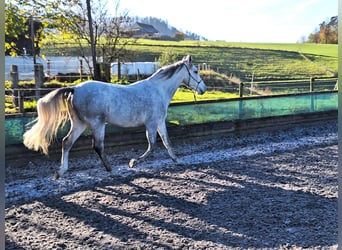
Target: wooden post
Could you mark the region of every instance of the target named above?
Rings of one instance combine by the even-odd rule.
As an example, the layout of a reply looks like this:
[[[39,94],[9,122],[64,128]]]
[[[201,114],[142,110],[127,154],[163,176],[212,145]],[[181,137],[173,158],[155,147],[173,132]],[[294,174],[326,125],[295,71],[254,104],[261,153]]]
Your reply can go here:
[[[50,79],[51,71],[51,62],[48,58],[47,63],[47,75]]]
[[[120,80],[121,80],[121,63],[119,59],[117,61],[117,74],[118,72],[117,79]]]
[[[18,97],[19,95],[18,99],[19,107],[19,111],[20,113],[24,113],[25,112],[24,107],[24,92],[22,91],[18,91]]]
[[[79,61],[79,67],[80,79],[82,82],[83,76],[83,62],[81,58]]]
[[[44,81],[44,77],[43,66],[42,64],[35,64],[34,67],[35,84],[36,90],[36,101],[37,99],[37,102],[40,97],[40,89],[43,85]]]
[[[314,77],[310,77],[310,92],[313,92],[314,90],[314,84],[315,78]]]
[[[13,103],[17,108],[19,103],[18,100],[18,90],[17,90],[19,86],[18,84],[19,80],[18,66],[16,65],[11,65],[10,70],[10,78],[12,82],[13,96]]]
[[[243,90],[244,86],[243,82],[240,82],[239,87],[239,97],[242,98],[243,96]]]
[[[139,81],[140,79],[140,74],[139,69],[137,69],[136,80]]]
[[[106,63],[98,63],[96,64],[97,70],[98,74],[99,72],[99,76],[98,80],[106,82],[110,82],[110,64]]]

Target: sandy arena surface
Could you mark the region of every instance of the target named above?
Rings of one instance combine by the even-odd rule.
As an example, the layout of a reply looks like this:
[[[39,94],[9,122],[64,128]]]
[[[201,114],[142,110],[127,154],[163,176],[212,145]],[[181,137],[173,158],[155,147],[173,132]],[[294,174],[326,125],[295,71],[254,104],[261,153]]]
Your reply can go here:
[[[159,147],[150,159],[133,169],[128,168],[128,160],[144,152],[142,147],[123,152],[106,148],[113,170],[111,174],[107,173],[96,154],[92,152],[82,157],[70,156],[69,171],[59,180],[53,180],[54,171],[58,168],[59,161],[48,159],[33,159],[22,167],[6,166],[6,206],[5,217],[6,249],[191,249],[337,249],[337,201],[338,185],[337,177],[338,155],[337,121],[329,121],[284,130],[243,135],[221,135],[214,138],[198,138],[189,143],[173,140],[175,151],[183,164],[174,165],[163,147]]]

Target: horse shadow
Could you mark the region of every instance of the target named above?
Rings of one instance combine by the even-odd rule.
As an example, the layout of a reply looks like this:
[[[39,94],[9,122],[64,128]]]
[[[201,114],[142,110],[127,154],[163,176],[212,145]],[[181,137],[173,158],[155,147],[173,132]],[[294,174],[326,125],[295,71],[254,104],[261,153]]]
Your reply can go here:
[[[192,168],[203,177],[199,178],[180,177],[178,173],[184,173],[184,169],[175,170],[173,176],[165,176],[158,174],[146,174],[121,180],[115,186],[112,182],[103,183],[98,186],[88,190],[100,196],[113,197],[114,200],[121,201],[117,205],[98,203],[95,199],[91,204],[96,207],[96,211],[80,205],[60,199],[44,202],[45,205],[63,212],[66,216],[73,217],[93,228],[119,239],[123,242],[134,240],[149,247],[159,247],[167,249],[179,247],[175,242],[183,242],[180,246],[187,247],[192,246],[197,242],[223,248],[235,247],[252,248],[278,248],[286,245],[309,248],[320,246],[331,246],[337,244],[337,199],[324,197],[316,194],[299,190],[290,190],[270,184],[264,185],[271,175],[276,178],[272,172],[267,172],[262,177],[250,173],[246,179],[231,177],[242,173],[240,169],[230,170],[230,175],[222,175],[222,171],[198,165]],[[204,202],[191,201],[184,190],[177,194],[173,194],[145,184],[156,182],[168,183],[182,183],[186,185],[190,183],[197,185],[204,194],[205,198]],[[138,227],[134,227],[125,221],[112,218],[117,217],[134,219],[140,226],[146,225],[150,227],[159,229],[176,238],[166,240],[160,235],[151,240],[152,232]],[[290,183],[294,177],[281,178],[283,183]],[[139,207],[135,210],[126,209],[126,204]],[[144,184],[135,181],[141,178],[145,178]],[[123,185],[130,191],[120,189]],[[336,223],[335,231],[330,228]],[[146,213],[152,207],[154,212]],[[212,181],[206,180],[209,175]]]

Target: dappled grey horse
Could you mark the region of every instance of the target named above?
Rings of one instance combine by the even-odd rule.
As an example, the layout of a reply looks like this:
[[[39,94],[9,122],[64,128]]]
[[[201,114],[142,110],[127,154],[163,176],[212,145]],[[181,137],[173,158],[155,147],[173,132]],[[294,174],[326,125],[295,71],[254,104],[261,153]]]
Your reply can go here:
[[[136,159],[131,159],[129,163],[130,167],[145,159],[155,147],[157,131],[172,160],[178,162],[171,146],[166,127],[165,121],[169,104],[179,86],[183,85],[195,91],[199,94],[203,94],[206,90],[206,86],[192,62],[192,57],[188,55],[176,63],[161,68],[148,78],[129,85],[120,85],[94,81],[88,81],[75,86],[56,89],[37,101],[37,108],[38,116],[33,126],[23,136],[23,142],[25,146],[36,151],[41,150],[44,154],[48,154],[48,148],[56,136],[59,127],[64,125],[66,121],[70,119],[71,127],[67,135],[62,139],[62,149],[61,166],[54,176],[58,178],[67,172],[69,152],[74,143],[87,127],[91,129],[93,137],[93,147],[101,159],[107,171],[111,171],[110,165],[106,158],[104,151],[105,124],[109,123],[124,127],[136,127],[145,124],[148,143],[148,149]]]

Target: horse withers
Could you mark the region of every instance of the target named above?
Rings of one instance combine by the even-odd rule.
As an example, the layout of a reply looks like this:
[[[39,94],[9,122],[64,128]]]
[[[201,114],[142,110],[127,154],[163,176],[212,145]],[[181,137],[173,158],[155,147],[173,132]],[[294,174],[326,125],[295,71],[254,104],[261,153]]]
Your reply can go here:
[[[105,156],[104,147],[105,124],[109,123],[123,127],[135,127],[143,125],[146,127],[146,135],[148,143],[148,149],[140,156],[129,161],[130,168],[150,155],[156,145],[156,135],[158,131],[164,145],[173,161],[178,162],[177,158],[171,146],[165,123],[169,104],[177,89],[182,85],[193,90],[199,94],[203,94],[206,90],[206,86],[198,73],[197,69],[192,62],[192,57],[188,55],[178,62],[161,68],[148,78],[129,85],[120,85],[94,81],[87,81],[73,87],[67,87],[54,90],[38,100],[37,105],[38,116],[34,124],[23,136],[23,142],[26,147],[37,151],[41,150],[44,154],[48,154],[48,148],[56,136],[59,127],[64,125],[66,121],[70,120],[71,127],[67,135],[63,138],[62,147],[61,165],[54,178],[59,178],[67,171],[69,152],[74,143],[87,127],[91,128],[93,140],[93,147],[102,161],[107,171],[111,171],[111,167]]]

